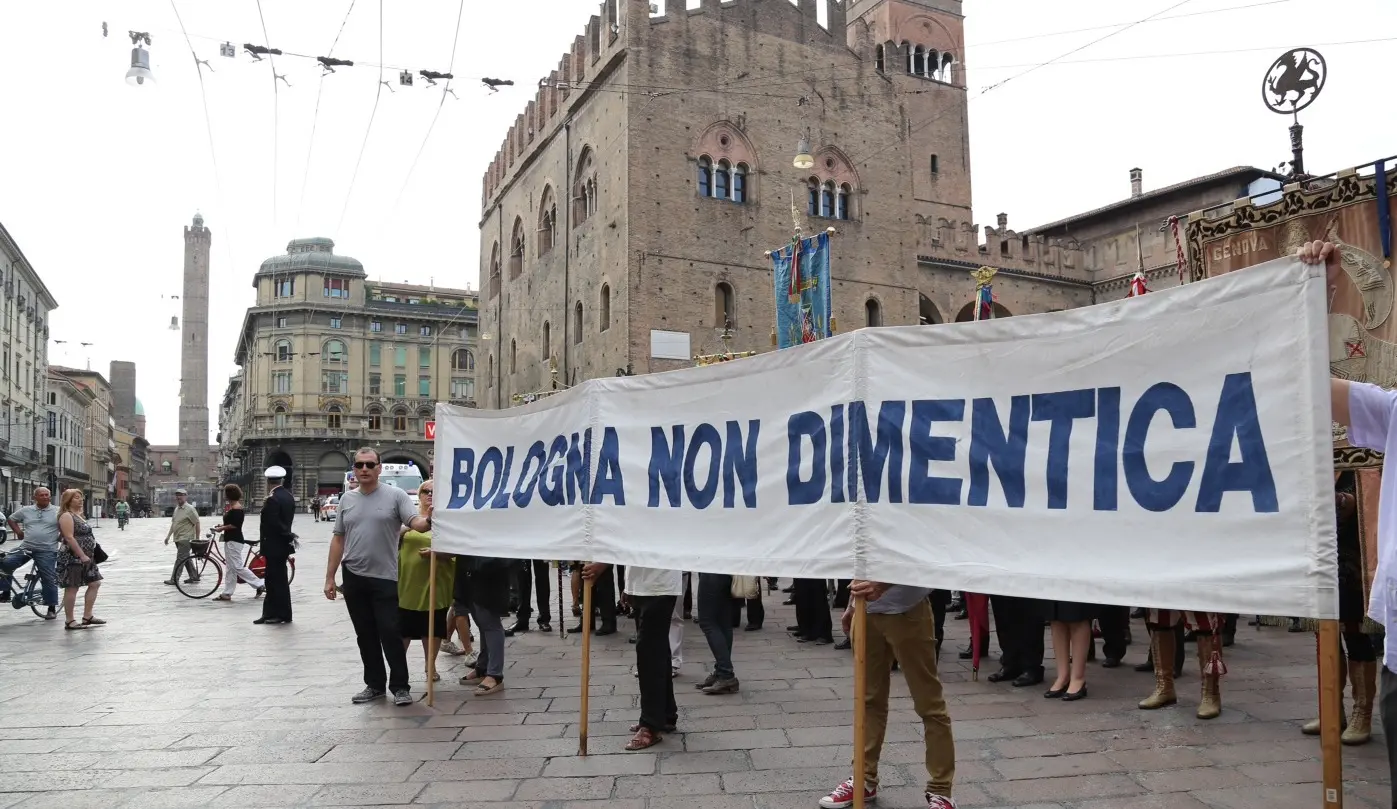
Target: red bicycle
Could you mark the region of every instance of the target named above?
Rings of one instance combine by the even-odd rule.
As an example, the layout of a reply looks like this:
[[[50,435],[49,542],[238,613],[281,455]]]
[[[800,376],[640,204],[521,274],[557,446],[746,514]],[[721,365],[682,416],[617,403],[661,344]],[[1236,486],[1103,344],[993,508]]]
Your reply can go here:
[[[179,578],[184,571],[177,571],[176,580],[177,589],[188,597],[196,599],[207,598],[219,590],[222,584],[227,561],[218,543],[215,532],[209,531],[203,541],[192,541],[190,562],[193,566],[193,574],[187,578]],[[245,564],[259,579],[264,576],[266,565],[265,557],[255,549],[256,543],[249,543]],[[294,555],[288,558],[289,570],[288,583],[294,581],[296,568]]]

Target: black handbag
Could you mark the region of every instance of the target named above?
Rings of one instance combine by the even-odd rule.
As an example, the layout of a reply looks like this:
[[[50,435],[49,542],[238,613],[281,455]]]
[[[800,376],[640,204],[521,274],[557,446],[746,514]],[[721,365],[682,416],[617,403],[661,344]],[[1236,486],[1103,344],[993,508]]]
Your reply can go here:
[[[100,544],[101,543],[94,543],[94,550],[92,556],[93,562],[99,565],[108,562],[109,557]]]

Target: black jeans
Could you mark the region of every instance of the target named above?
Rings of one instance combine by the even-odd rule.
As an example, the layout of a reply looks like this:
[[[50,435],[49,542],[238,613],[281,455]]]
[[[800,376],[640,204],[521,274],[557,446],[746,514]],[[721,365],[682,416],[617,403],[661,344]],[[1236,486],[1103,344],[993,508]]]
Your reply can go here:
[[[640,724],[656,733],[661,733],[666,726],[677,723],[677,706],[674,694],[669,637],[670,620],[675,608],[676,596],[631,596],[633,612],[638,622],[639,635],[636,645],[637,672],[640,691]]]
[[[1025,673],[1041,676],[1043,671],[1044,643],[1044,633],[1041,608],[1035,599],[994,595],[990,600],[1002,655],[1001,666],[1015,676]]]
[[[519,607],[516,613],[519,621],[526,625],[533,613],[529,599],[531,588],[535,593],[540,625],[550,623],[550,614],[551,590],[549,580],[549,563],[545,560],[520,560],[516,571],[519,597]]]
[[[793,599],[795,603],[799,636],[813,640],[832,640],[832,621],[825,579],[797,579],[794,583]]]
[[[753,599],[747,599],[745,603],[748,625],[754,628],[759,628],[764,624],[765,614],[761,590],[762,584],[758,578],[758,586],[757,597]],[[740,626],[741,610],[744,602],[740,600],[734,600],[735,612],[733,627]]]
[[[704,634],[714,660],[713,673],[724,679],[734,677],[731,655],[733,640],[733,609],[735,601],[731,598],[732,576],[725,574],[698,573],[698,623]]]
[[[273,554],[264,554],[265,567],[263,576],[264,594],[262,618],[270,620],[292,621],[292,610],[287,557]]]
[[[1118,661],[1124,658],[1127,646],[1126,642],[1129,631],[1129,606],[1108,606],[1104,605],[1099,608],[1098,619],[1103,641],[1102,652],[1105,659]]]
[[[594,615],[600,619],[600,626],[610,631],[615,631],[616,625],[616,612],[617,602],[615,576],[616,567],[608,566],[606,570],[596,578],[593,584],[593,595],[592,600]],[[589,620],[586,616],[581,620]],[[594,621],[593,626],[597,627]]]
[[[359,576],[342,567],[343,593],[351,621],[354,628],[364,670],[364,685],[377,690],[385,690],[385,678],[388,689],[395,691],[409,689],[409,678],[406,654],[399,631],[397,581]],[[385,658],[388,670],[385,674]]]

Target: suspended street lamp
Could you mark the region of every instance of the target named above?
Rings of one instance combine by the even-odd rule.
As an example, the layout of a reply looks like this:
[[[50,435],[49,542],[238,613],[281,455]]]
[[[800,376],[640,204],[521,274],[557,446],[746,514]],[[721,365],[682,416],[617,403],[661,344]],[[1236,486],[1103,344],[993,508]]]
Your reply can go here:
[[[140,46],[142,42],[147,46],[151,46],[151,39],[148,33],[129,31],[128,33],[134,46],[131,53],[131,65],[126,75],[126,82],[133,86],[142,86],[148,83],[155,84],[155,79],[150,69],[149,52]]]

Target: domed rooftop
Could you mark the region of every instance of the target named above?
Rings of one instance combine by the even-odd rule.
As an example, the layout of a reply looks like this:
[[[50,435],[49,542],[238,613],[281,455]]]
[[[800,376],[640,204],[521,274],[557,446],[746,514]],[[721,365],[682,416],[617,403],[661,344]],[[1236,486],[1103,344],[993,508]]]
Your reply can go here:
[[[143,405],[139,399],[135,399],[133,415],[142,417],[146,415]]]
[[[292,240],[288,245],[286,254],[269,258],[262,263],[256,275],[283,274],[294,272],[331,272],[363,278],[367,276],[360,261],[350,257],[333,254],[334,242],[330,238],[318,237]]]

